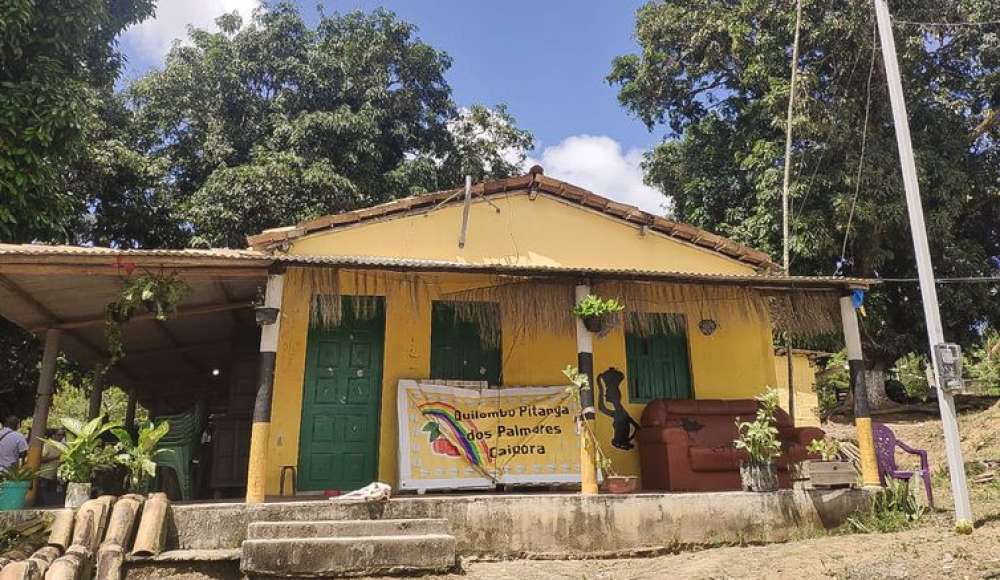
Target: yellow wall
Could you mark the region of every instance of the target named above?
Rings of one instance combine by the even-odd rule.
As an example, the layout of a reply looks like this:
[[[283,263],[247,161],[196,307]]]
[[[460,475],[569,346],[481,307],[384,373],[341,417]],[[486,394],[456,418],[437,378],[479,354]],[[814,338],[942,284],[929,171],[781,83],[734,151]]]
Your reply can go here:
[[[462,219],[462,205],[450,205],[428,213],[380,221],[371,221],[308,236],[294,241],[291,253],[298,255],[352,255],[402,257],[486,264],[507,264],[576,267],[632,268],[651,270],[710,273],[746,274],[754,271],[752,267],[704,248],[696,247],[658,233],[641,234],[638,227],[625,224],[616,218],[541,194],[532,201],[524,193],[491,200],[500,212],[480,199],[472,204],[466,246],[458,249],[457,241]]]
[[[795,390],[795,426],[820,426],[818,410],[818,397],[816,391],[815,363],[806,355],[801,353],[794,353],[793,358],[793,378]],[[787,358],[783,355],[775,356],[775,370],[780,397],[780,406],[787,411],[788,407],[788,385]]]
[[[417,305],[412,304],[411,285],[400,275],[387,275],[367,291],[386,296],[387,317],[382,392],[379,469],[378,478],[393,485],[397,482],[396,386],[401,378],[428,378],[430,366],[430,301],[442,294],[489,284],[491,279],[477,275],[441,274],[421,276]],[[646,305],[650,311],[686,313],[693,387],[696,398],[745,398],[755,396],[767,386],[777,384],[769,323],[764,318],[726,314],[727,308],[717,316],[718,328],[712,336],[703,336],[695,326],[700,318],[699,304],[658,306]],[[304,284],[300,269],[291,268],[285,282],[276,368],[267,478],[267,493],[277,494],[280,466],[297,464],[306,345],[311,290]],[[561,371],[567,364],[576,364],[576,345],[574,333],[515,340],[511,332],[502,332],[502,357],[504,382],[513,386],[566,384]],[[594,337],[594,371],[600,373],[612,366],[627,373],[623,330],[619,328],[602,337]],[[611,448],[611,418],[599,414],[597,430],[603,446],[612,459],[618,473],[639,474],[637,451],[624,452]],[[639,421],[643,405],[627,403],[630,414]],[[351,276],[341,276],[341,292],[351,293]],[[627,398],[627,383],[623,383],[623,395]],[[510,321],[501,321],[505,329]]]

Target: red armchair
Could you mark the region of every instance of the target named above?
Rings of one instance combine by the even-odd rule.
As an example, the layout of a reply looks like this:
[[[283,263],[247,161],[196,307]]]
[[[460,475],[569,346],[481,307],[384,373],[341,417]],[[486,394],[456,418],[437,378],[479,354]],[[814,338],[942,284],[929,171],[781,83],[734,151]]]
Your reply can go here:
[[[644,489],[675,491],[720,491],[741,489],[739,470],[740,461],[746,458],[745,451],[737,450],[732,444],[737,435],[736,418],[746,421],[752,420],[757,410],[757,402],[751,399],[731,400],[675,400],[657,399],[647,405],[642,415],[638,441],[643,485]],[[812,427],[794,428],[786,412],[778,408],[776,415],[783,452],[777,461],[779,484],[782,488],[790,487],[788,466],[808,458],[818,458],[807,453],[806,448],[812,440],[825,437],[823,430]]]

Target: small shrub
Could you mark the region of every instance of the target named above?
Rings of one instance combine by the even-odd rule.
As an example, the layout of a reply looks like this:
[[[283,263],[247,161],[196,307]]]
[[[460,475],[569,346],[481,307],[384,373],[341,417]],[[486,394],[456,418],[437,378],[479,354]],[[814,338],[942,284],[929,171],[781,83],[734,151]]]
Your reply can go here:
[[[910,353],[895,361],[895,373],[908,398],[926,401],[931,394],[931,390],[926,377],[926,370],[928,362],[925,356]]]
[[[983,394],[990,395],[1000,395],[1000,331],[989,329],[985,334],[982,343],[970,349],[966,362],[968,366],[968,377],[979,384]]]
[[[823,461],[834,461],[840,458],[841,445],[837,440],[828,438],[816,439],[811,442],[807,448],[807,452],[818,454]]]
[[[768,388],[765,392],[757,397],[758,409],[755,419],[749,422],[742,421],[737,416],[736,423],[739,436],[734,442],[735,448],[745,450],[749,456],[752,463],[767,464],[775,460],[781,454],[781,445],[778,437],[779,433],[774,413],[778,405],[779,395],[777,389]]]
[[[845,525],[850,532],[859,533],[889,533],[909,529],[921,518],[925,509],[917,503],[906,481],[890,479],[888,485],[874,494],[869,507],[863,512],[848,519]]]
[[[825,417],[836,408],[839,401],[837,392],[850,390],[850,380],[845,351],[840,351],[831,357],[827,362],[824,370],[817,374],[817,379],[815,389],[818,401],[818,412],[821,417]]]

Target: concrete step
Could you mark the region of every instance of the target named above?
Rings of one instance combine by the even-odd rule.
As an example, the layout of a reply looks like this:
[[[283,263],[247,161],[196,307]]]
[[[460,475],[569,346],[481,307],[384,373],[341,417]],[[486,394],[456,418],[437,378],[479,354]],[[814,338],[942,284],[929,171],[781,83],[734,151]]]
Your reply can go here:
[[[247,538],[252,540],[257,539],[272,539],[377,536],[400,536],[450,533],[447,519],[385,519],[383,520],[342,520],[253,522],[249,524]]]
[[[444,572],[454,568],[456,561],[456,541],[453,536],[441,534],[375,536],[319,538],[248,539],[242,545],[241,571],[250,577],[280,577],[291,578],[356,576],[386,574],[409,574],[419,572]]]

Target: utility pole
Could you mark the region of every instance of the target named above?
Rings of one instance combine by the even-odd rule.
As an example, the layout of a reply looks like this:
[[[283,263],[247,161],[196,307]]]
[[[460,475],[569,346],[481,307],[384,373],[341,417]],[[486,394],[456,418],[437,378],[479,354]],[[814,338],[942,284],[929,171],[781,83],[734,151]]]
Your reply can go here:
[[[972,514],[960,442],[955,403],[951,392],[942,388],[944,384],[938,359],[935,355],[937,345],[944,344],[944,339],[936,289],[917,177],[905,103],[899,70],[890,15],[886,0],[874,0],[881,46],[888,84],[911,229],[914,245],[920,287],[942,423],[955,508],[956,527],[960,529],[971,529]]]

